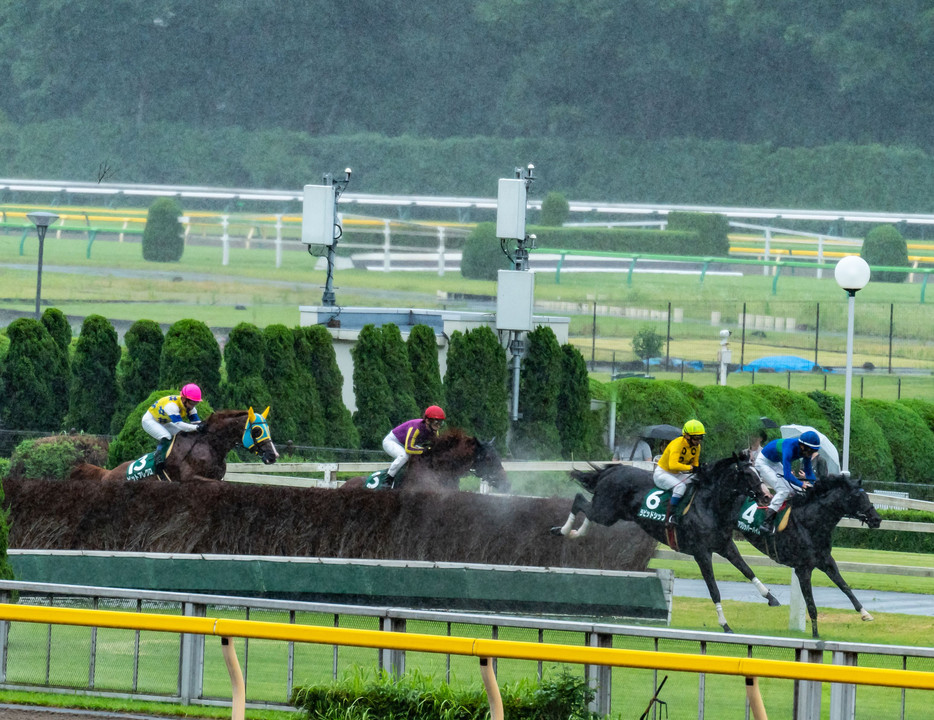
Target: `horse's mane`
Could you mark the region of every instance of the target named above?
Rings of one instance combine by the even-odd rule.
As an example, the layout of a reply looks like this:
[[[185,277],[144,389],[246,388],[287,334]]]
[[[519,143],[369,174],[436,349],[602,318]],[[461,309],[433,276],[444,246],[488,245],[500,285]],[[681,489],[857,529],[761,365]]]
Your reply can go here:
[[[729,457],[725,457],[715,461],[712,465],[706,464],[702,464],[698,467],[697,478],[703,484],[708,483],[719,477],[731,466],[746,461],[741,455],[734,455]]]
[[[234,418],[247,415],[248,411],[244,410],[229,409],[214,411],[205,421],[209,426],[215,424]]]
[[[453,427],[447,429],[435,439],[432,445],[432,454],[445,453],[465,443],[474,439],[459,428]]]
[[[833,490],[841,486],[853,488],[854,484],[842,474],[829,475],[824,478],[819,479],[810,490],[804,493],[797,492],[793,493],[790,499],[792,506],[806,505],[819,499],[825,496]]]

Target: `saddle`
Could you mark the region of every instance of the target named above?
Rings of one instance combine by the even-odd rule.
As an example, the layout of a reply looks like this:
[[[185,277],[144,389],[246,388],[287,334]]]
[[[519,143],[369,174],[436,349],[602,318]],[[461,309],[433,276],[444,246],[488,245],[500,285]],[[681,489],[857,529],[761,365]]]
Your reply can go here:
[[[155,474],[154,468],[155,450],[142,456],[129,464],[126,471],[126,481],[137,481],[152,477],[161,481],[170,481],[167,472],[163,469],[160,475]],[[168,458],[174,447],[175,437],[173,437],[168,449],[166,450],[165,457]]]
[[[758,506],[755,500],[747,499],[744,503],[737,521],[737,529],[743,532],[750,532],[758,535],[762,535],[761,527],[768,506]],[[773,525],[775,533],[783,531],[788,525],[791,509],[790,503],[786,500],[779,510],[775,518]]]

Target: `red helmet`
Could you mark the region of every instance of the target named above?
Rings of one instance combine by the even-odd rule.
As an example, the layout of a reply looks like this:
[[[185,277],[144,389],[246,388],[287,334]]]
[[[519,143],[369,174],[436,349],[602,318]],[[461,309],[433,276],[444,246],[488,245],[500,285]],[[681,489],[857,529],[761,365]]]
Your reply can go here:
[[[196,402],[200,402],[202,399],[202,395],[200,387],[193,383],[189,383],[182,387],[180,393],[181,397]]]
[[[433,405],[426,408],[423,418],[428,419],[432,419],[445,420],[445,414],[442,408],[436,405]]]

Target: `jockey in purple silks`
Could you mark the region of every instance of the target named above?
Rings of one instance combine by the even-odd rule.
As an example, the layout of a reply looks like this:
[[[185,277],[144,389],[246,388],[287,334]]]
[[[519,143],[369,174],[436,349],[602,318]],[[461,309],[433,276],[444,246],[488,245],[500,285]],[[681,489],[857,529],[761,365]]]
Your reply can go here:
[[[444,411],[439,406],[431,405],[425,411],[422,418],[410,420],[397,426],[386,435],[382,442],[382,446],[385,452],[391,456],[393,460],[388,470],[387,484],[391,487],[395,487],[395,479],[407,462],[410,455],[422,454],[435,438],[445,418]]]

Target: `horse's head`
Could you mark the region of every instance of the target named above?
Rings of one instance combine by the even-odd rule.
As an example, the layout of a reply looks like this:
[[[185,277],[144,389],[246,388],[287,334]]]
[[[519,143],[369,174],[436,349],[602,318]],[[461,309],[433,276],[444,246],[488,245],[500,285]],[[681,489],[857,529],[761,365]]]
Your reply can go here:
[[[507,475],[502,465],[501,457],[496,449],[495,438],[488,441],[477,440],[477,447],[472,470],[478,477],[488,482],[495,488],[502,491],[508,490],[510,485]]]
[[[705,465],[698,469],[698,479],[701,483],[706,482],[719,482],[723,491],[736,495],[746,495],[756,500],[758,505],[768,505],[769,499],[765,493],[759,473],[755,469],[754,464],[750,461],[748,452],[742,451],[716,462],[712,467]]]
[[[838,485],[844,487],[845,497],[844,506],[846,510],[846,516],[854,518],[866,524],[872,529],[876,529],[880,527],[882,519],[869,498],[867,493],[861,486],[861,481],[853,481],[846,475],[831,475],[818,483],[818,488],[822,483],[829,486]]]
[[[256,414],[251,406],[248,412],[247,420],[243,435],[242,443],[245,449],[260,455],[265,464],[273,464],[279,456],[271,439],[268,423],[266,419],[269,411],[269,406],[262,414]]]

